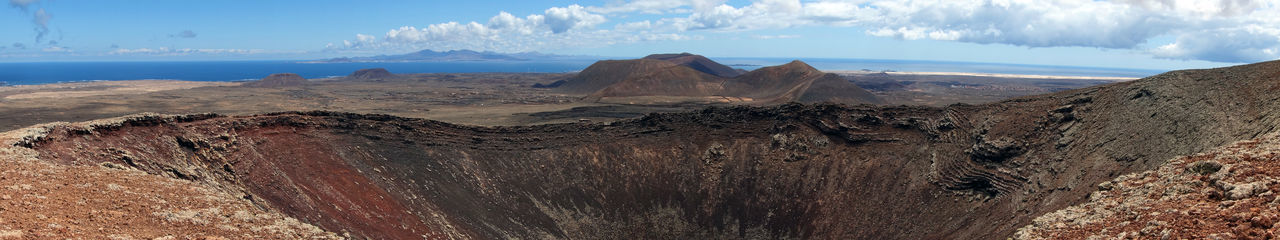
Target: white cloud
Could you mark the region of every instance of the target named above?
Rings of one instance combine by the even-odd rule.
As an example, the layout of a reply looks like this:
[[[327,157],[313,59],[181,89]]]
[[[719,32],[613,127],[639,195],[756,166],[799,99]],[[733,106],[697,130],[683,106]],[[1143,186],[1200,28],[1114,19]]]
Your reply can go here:
[[[1153,55],[1162,58],[1179,59],[1186,60],[1195,59],[1224,62],[1230,62],[1243,61],[1248,62],[1274,60],[1280,57],[1280,31],[1273,28],[1264,28],[1256,26],[1245,26],[1247,27],[1208,30],[1196,33],[1182,35],[1173,43],[1161,46],[1151,51]]]
[[[64,47],[56,46],[52,46],[42,49],[43,52],[71,52],[73,51],[69,49]]]
[[[242,55],[253,54],[274,53],[277,51],[271,51],[259,49],[205,49],[187,48],[173,49],[165,47],[158,48],[137,48],[133,49],[119,48],[113,50],[107,53],[113,55],[146,55],[169,56],[179,56],[199,54],[214,55]]]
[[[798,35],[753,35],[752,37],[756,39],[788,39],[799,38],[802,36]]]
[[[1279,31],[1280,1],[1220,0],[1121,0],[1114,1],[1070,0],[1035,1],[1027,0],[880,0],[858,1],[824,0],[801,2],[797,0],[758,0],[742,7],[721,5],[709,10],[696,11],[683,18],[670,18],[663,21],[684,30],[744,31],[805,26],[860,27],[868,35],[909,40],[925,39],[1034,47],[1091,47],[1117,49],[1140,49],[1149,47],[1151,40],[1161,36],[1176,36],[1179,42],[1149,51],[1156,57],[1234,62],[1258,61],[1276,59],[1275,55],[1268,55],[1280,46],[1271,32]],[[1248,30],[1223,30],[1237,26],[1253,26]]]
[[[547,9],[541,14],[533,14],[523,17],[518,17],[507,12],[500,12],[485,23],[473,22],[450,22],[431,24],[425,27],[405,26],[389,30],[380,40],[369,35],[357,34],[356,39],[344,41],[340,44],[328,44],[326,48],[341,51],[359,51],[373,49],[388,51],[405,51],[426,49],[439,50],[452,50],[463,49],[506,52],[518,52],[568,48],[583,46],[599,46],[632,42],[649,41],[669,41],[691,39],[687,36],[679,33],[666,31],[655,31],[653,22],[645,21],[616,24],[613,29],[600,29],[599,26],[608,21],[606,17],[591,12],[588,8],[577,5],[571,5],[566,7],[555,7]]]
[[[722,4],[727,0],[632,0],[634,1],[618,2],[609,3],[604,6],[590,6],[586,8],[588,11],[607,14],[614,13],[634,13],[655,14],[678,13],[686,13],[692,11],[700,11],[710,9]]]
[[[559,49],[578,46],[598,46],[639,41],[661,41],[698,39],[699,32],[737,32],[819,26],[840,28],[831,31],[855,31],[874,36],[911,40],[921,39],[1035,47],[1086,47],[1139,50],[1161,58],[1240,62],[1275,59],[1280,45],[1280,0],[904,0],[754,0],[746,5],[734,6],[723,0],[635,0],[613,2],[600,6],[579,6],[555,7],[521,18],[506,12],[500,12],[483,24],[475,22],[451,22],[430,24],[425,27],[406,26],[389,30],[381,40],[357,34],[357,39],[345,41],[341,45],[349,49],[463,49],[506,51],[521,51]],[[632,14],[654,14],[659,20],[641,20],[608,25],[606,15],[623,19]],[[1174,43],[1151,42],[1170,37],[1176,39]]]
[[[554,7],[546,10],[545,23],[549,26],[553,33],[562,33],[571,29],[588,28],[599,24],[605,22],[605,17],[600,15],[594,14],[587,12],[585,8],[575,4],[565,8]]]

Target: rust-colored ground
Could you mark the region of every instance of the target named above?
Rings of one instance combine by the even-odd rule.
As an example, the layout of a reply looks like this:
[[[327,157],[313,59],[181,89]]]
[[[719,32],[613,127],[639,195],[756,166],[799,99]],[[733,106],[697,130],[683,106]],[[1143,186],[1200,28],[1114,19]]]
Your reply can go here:
[[[1098,185],[1101,190],[1091,195],[1089,202],[1071,207],[1037,218],[1032,225],[1020,230],[1015,237],[1022,239],[1078,239],[1093,238],[1114,239],[1275,239],[1280,237],[1280,181],[1280,135],[1273,134],[1259,139],[1243,141],[1209,152],[1174,159],[1155,170],[1127,175]]]
[[[114,164],[90,165],[63,165],[37,159],[36,152],[21,148],[0,147],[0,202],[0,239],[302,239],[325,239],[338,238],[334,234],[276,212],[266,211],[243,199],[198,183],[151,174]],[[10,147],[17,140],[4,135],[0,141]]]

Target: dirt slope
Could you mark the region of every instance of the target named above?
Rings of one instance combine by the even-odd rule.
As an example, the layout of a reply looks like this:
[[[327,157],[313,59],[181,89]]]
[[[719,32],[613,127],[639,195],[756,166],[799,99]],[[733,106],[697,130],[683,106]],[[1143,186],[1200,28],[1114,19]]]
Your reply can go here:
[[[22,137],[40,133],[14,131],[0,135],[0,165],[6,166],[0,172],[0,239],[162,239],[166,238],[219,239],[335,239],[339,236],[280,213],[261,209],[252,202],[209,185],[139,171],[112,163],[75,165],[65,165],[47,161],[34,150],[14,146]]]

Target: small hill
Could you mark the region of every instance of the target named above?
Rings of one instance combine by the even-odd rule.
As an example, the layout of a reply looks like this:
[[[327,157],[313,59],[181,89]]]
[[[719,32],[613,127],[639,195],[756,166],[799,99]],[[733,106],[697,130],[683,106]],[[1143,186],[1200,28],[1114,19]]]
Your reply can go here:
[[[383,68],[373,68],[371,69],[364,69],[358,70],[354,72],[346,77],[347,80],[376,80],[393,79],[400,77],[391,73],[387,70]]]
[[[849,82],[839,75],[831,73],[827,73],[812,82],[805,92],[796,99],[797,102],[827,102],[851,104],[868,103],[877,104],[881,104],[885,103],[870,92]]]
[[[801,61],[796,60],[786,64],[777,66],[765,67],[749,72],[738,77],[726,84],[726,95],[759,98],[775,97],[784,95],[797,96],[799,92],[807,89],[807,83],[824,75],[824,73]]]
[[[568,93],[579,94],[588,94],[596,92],[629,78],[638,77],[663,69],[678,66],[673,63],[661,60],[645,59],[638,59],[634,60],[605,60],[599,61],[591,65],[573,77],[566,80],[558,89]]]
[[[299,75],[292,73],[276,73],[257,81],[245,83],[241,86],[252,87],[270,88],[281,87],[299,86],[304,84],[308,81]]]
[[[674,65],[637,75],[633,75],[592,94],[592,96],[606,97],[625,97],[661,95],[666,96],[708,96],[719,95],[723,90],[725,79],[684,66]]]
[[[679,54],[655,54],[644,57],[643,59],[663,60],[691,68],[698,71],[720,77],[732,78],[742,74],[742,70],[732,68],[714,61],[703,56],[689,53],[681,53]]]

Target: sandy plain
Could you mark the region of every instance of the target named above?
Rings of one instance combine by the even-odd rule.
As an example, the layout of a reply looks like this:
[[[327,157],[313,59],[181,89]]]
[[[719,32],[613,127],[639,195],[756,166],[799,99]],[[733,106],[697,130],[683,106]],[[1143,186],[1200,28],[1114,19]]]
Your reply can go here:
[[[234,115],[287,111],[303,111],[318,110],[381,114],[430,119],[462,124],[487,126],[516,125],[613,120],[640,116],[653,112],[680,112],[718,105],[743,104],[739,102],[671,104],[652,105],[641,102],[592,101],[552,89],[530,87],[536,83],[548,83],[567,78],[572,74],[534,73],[484,73],[442,74],[402,74],[396,79],[365,80],[342,78],[309,79],[305,85],[275,88],[257,88],[241,86],[242,82],[203,82],[172,80],[101,81],[0,87],[0,130],[10,130],[41,123],[58,121],[75,122],[145,112],[177,114],[207,112]],[[1120,78],[1042,76],[960,73],[899,73],[890,73],[891,80],[904,87],[896,89],[868,89],[891,105],[922,105],[941,106],[958,103],[974,104],[1021,96],[1052,92],[1126,80]],[[846,76],[857,83],[857,77],[873,73],[857,71],[828,71]]]

